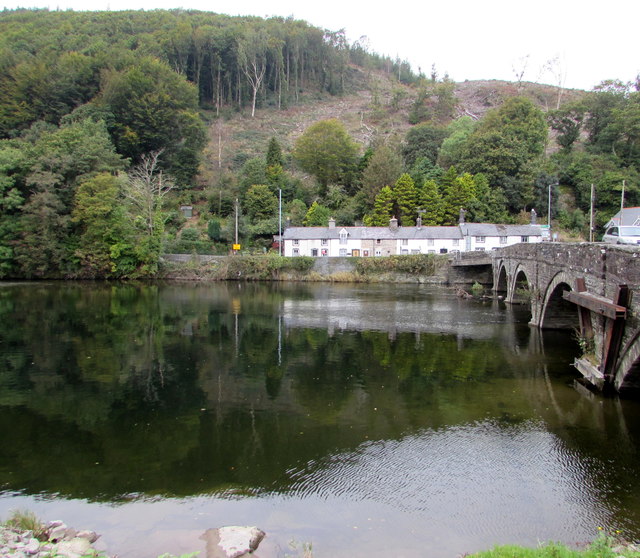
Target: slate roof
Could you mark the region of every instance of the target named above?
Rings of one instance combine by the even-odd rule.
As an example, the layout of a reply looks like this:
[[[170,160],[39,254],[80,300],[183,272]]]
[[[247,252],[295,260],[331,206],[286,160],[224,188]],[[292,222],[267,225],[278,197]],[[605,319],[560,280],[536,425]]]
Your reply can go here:
[[[335,228],[323,227],[290,227],[285,230],[283,236],[284,240],[297,239],[301,240],[334,239],[340,239],[340,231],[345,230],[349,239],[374,240],[419,239],[463,239],[459,226],[451,226],[443,227],[435,226],[429,227],[425,226],[419,227],[400,227],[393,229],[386,227],[344,227],[336,226]]]
[[[607,227],[612,225],[627,226],[632,226],[640,224],[640,207],[631,207],[627,208],[623,208],[622,213],[622,222],[620,222],[620,210],[615,214],[606,225]]]
[[[346,230],[349,239],[374,240],[419,239],[461,239],[465,236],[484,236],[489,237],[512,236],[542,236],[542,230],[539,225],[510,225],[479,223],[466,223],[458,226],[444,226],[400,227],[393,229],[386,227],[342,227],[338,226],[334,228],[324,227],[288,227],[283,234],[283,240],[290,240],[294,239],[303,240],[340,239],[340,231]]]
[[[510,225],[482,223],[466,223],[460,225],[465,235],[472,236],[500,237],[509,236],[542,236],[542,228],[538,225]]]

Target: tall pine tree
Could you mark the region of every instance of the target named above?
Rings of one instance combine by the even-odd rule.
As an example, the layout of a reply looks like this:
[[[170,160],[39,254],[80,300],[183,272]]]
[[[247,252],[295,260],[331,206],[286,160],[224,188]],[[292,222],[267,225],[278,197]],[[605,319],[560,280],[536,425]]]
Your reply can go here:
[[[395,198],[393,190],[388,186],[384,186],[376,197],[374,204],[374,208],[372,213],[364,217],[364,222],[366,226],[387,226],[392,215]]]
[[[437,183],[433,180],[425,180],[423,186],[419,192],[418,204],[419,208],[423,210],[422,221],[425,226],[435,226],[443,224],[444,212],[443,201]]]
[[[396,182],[394,189],[395,199],[398,211],[398,218],[401,225],[406,226],[415,226],[416,206],[418,193],[413,180],[409,174],[404,172]]]

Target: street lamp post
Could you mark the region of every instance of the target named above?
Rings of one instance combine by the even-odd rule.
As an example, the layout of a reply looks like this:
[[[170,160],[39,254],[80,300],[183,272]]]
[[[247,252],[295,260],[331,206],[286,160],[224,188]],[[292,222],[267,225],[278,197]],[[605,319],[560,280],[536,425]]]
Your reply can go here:
[[[283,190],[279,189],[279,255],[282,256],[282,191]]]
[[[549,234],[551,234],[551,192],[552,184],[549,184],[548,193],[548,220]]]

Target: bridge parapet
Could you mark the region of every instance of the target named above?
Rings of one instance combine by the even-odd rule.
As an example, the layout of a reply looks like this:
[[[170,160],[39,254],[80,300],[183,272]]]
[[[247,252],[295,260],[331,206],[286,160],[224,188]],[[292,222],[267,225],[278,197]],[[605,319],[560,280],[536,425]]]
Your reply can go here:
[[[584,354],[576,365],[594,383],[613,387],[620,392],[640,388],[640,323],[637,317],[640,313],[640,252],[638,248],[595,243],[541,243],[537,244],[518,244],[491,253],[493,262],[494,290],[504,292],[507,302],[529,302],[531,306],[531,325],[542,328],[574,328],[580,332],[579,338]],[[624,316],[606,311],[599,311],[600,306],[616,307],[621,300],[626,310]],[[620,298],[621,286],[627,287],[624,298]]]

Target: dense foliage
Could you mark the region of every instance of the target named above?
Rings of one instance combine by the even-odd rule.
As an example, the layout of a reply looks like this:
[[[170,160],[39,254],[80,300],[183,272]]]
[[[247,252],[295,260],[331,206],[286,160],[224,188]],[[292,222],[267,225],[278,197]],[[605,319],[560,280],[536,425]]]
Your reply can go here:
[[[168,205],[164,195],[173,188],[177,193],[194,187],[207,140],[202,110],[215,109],[214,118],[224,110],[250,107],[253,115],[257,105],[290,106],[306,90],[340,94],[344,89],[350,54],[371,66],[399,63],[367,53],[360,45],[349,46],[342,32],[330,33],[293,19],[237,17],[202,12],[168,11],[83,12],[35,10],[4,11],[0,23],[0,201],[3,216],[0,226],[0,276],[43,277],[129,277],[154,273],[165,241],[165,224],[181,225],[175,195]],[[258,174],[248,178],[239,194],[248,205],[250,222],[242,221],[242,233],[266,237],[274,232],[275,219],[260,224],[276,210],[275,191],[284,189],[287,203],[295,199],[294,185],[283,179],[283,153],[277,143],[270,146],[267,164],[253,164]],[[198,228],[173,240],[174,246],[192,244],[195,249],[212,252],[211,242],[228,240],[230,232],[217,222],[202,239]],[[416,78],[405,67],[404,80]]]
[[[463,207],[468,221],[517,222],[534,207],[543,219],[550,213],[555,225],[586,237],[593,184],[595,189],[596,224],[601,226],[619,209],[623,189],[626,207],[640,203],[640,94],[637,84],[606,82],[592,92],[572,97],[556,110],[545,110],[515,89],[480,118],[459,109],[455,84],[447,77],[414,75],[407,63],[370,53],[363,42],[348,44],[342,31],[328,32],[290,18],[233,17],[196,11],[52,12],[44,10],[4,10],[0,30],[0,277],[130,277],[155,273],[163,250],[224,254],[237,235],[244,249],[270,250],[282,224],[322,226],[333,216],[339,225],[366,224],[384,226],[395,216],[404,227],[415,224],[419,214],[425,225],[455,224]],[[211,172],[211,153],[220,150],[224,140],[220,122],[254,117],[257,108],[279,109],[364,87],[372,90],[371,114],[360,113],[361,127],[371,132],[365,139],[352,138],[343,118],[320,118],[303,126],[285,142],[258,132],[252,153],[236,152]],[[387,107],[382,106],[376,78],[364,83],[378,69],[392,85]],[[197,218],[186,223],[179,205],[195,206]],[[365,125],[365,118],[388,125],[389,131]],[[394,116],[390,121],[380,120],[385,112]]]

